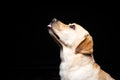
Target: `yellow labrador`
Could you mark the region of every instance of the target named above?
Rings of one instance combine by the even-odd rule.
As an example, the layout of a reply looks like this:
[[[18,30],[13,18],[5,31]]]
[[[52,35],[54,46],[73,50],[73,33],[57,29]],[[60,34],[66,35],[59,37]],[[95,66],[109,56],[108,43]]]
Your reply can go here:
[[[61,80],[115,80],[107,73],[103,71],[100,67],[95,61],[93,57],[93,42],[92,38],[89,33],[89,32],[79,25],[75,23],[69,24],[68,25],[63,23],[60,21],[56,19],[53,19],[51,23],[48,26],[50,35],[57,41],[60,46],[60,56],[61,60],[60,69],[60,74]]]

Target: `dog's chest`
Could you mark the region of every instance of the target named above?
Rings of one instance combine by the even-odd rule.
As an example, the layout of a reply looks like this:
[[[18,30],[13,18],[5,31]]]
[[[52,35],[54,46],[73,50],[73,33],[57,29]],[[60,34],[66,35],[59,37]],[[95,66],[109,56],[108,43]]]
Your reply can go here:
[[[68,64],[61,63],[60,72],[61,80],[97,80],[98,76],[97,76],[95,71],[89,66],[91,65],[89,65],[82,67],[78,68],[78,66],[76,66],[71,69],[68,68],[70,67],[65,66]],[[95,75],[94,76],[94,74],[95,74]]]
[[[84,61],[88,59],[86,58],[82,58],[82,56],[80,55],[76,55],[66,50],[66,51],[61,52],[61,57],[60,72],[61,80],[97,80],[97,77],[99,77],[94,75],[97,74],[97,71],[93,70],[93,67],[91,63],[87,65],[81,66],[84,65],[82,64],[86,62]],[[90,76],[91,78],[92,79],[89,78]],[[94,77],[91,77],[92,76]]]

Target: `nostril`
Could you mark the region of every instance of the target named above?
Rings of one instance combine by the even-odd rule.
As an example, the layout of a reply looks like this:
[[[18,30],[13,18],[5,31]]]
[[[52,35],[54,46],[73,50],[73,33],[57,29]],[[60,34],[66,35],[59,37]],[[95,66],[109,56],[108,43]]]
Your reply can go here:
[[[53,18],[52,23],[56,22],[58,20],[55,18]]]

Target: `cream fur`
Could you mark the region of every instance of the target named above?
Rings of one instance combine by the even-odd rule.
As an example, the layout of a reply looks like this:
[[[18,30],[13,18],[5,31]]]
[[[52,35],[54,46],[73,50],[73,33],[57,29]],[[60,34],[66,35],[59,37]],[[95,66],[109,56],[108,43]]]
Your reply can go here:
[[[53,20],[49,25],[48,27],[50,27],[49,32],[52,37],[61,45],[60,50],[60,56],[61,60],[60,69],[60,74],[61,80],[114,80],[110,75],[102,70],[101,69],[98,64],[96,64],[95,60],[94,60],[92,52],[93,52],[93,42],[92,38],[89,33],[89,32],[79,25],[75,23],[69,24],[68,25],[63,23],[60,21],[56,19],[53,19]],[[75,25],[75,30],[69,27],[71,25]],[[88,36],[88,40],[87,38]],[[76,50],[77,48],[77,52]]]

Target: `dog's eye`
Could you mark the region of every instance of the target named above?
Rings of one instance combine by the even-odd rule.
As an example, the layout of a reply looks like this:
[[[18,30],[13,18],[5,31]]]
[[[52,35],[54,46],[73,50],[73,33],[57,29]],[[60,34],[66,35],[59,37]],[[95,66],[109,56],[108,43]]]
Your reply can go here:
[[[75,25],[70,25],[69,27],[75,30]]]

